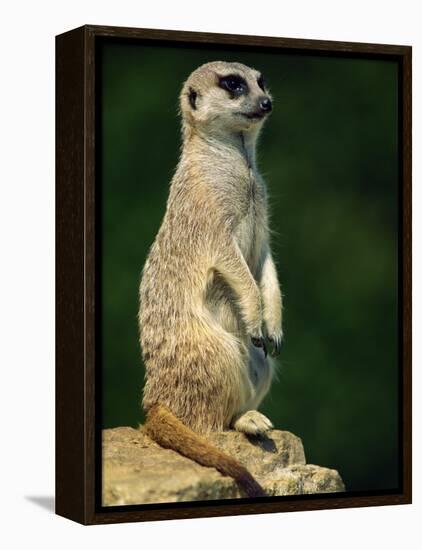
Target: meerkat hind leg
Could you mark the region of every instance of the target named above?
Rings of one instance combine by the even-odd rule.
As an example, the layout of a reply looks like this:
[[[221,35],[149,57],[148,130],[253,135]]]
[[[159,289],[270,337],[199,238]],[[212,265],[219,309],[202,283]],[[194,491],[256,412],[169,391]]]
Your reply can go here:
[[[273,425],[269,419],[263,414],[256,410],[250,410],[239,416],[234,422],[233,426],[236,431],[242,432],[249,435],[261,435],[272,429]]]
[[[260,403],[269,389],[272,376],[272,365],[270,360],[264,354],[262,350],[255,347],[251,344],[249,350],[249,374],[250,380],[254,389],[254,394],[245,406],[244,412],[237,415],[233,420],[232,425],[235,430],[251,435],[262,435],[273,428],[273,425],[268,418],[257,410]]]

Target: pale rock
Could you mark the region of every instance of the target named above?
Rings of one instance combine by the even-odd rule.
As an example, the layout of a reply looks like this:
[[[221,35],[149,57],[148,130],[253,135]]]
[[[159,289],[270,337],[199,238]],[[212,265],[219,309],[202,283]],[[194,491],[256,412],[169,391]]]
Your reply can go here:
[[[123,427],[103,430],[103,506],[110,506],[135,504],[214,500],[244,497],[233,480],[222,475],[213,468],[204,467],[186,458],[171,450],[161,448],[140,429]],[[233,431],[214,433],[208,436],[209,441],[240,462],[253,474],[270,496],[341,492],[345,490],[341,477],[336,470],[314,465],[306,464],[303,446],[299,438],[287,431],[271,430],[266,438],[248,438],[243,434]]]

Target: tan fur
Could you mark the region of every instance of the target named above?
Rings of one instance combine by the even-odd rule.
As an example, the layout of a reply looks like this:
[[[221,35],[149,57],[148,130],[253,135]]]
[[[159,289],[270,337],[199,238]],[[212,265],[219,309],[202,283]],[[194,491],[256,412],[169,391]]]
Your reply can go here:
[[[157,439],[162,416],[156,412],[158,403],[173,416],[172,425],[177,433],[177,451],[189,446],[177,420],[198,433],[234,428],[249,434],[260,434],[271,428],[271,422],[255,410],[269,389],[273,368],[262,350],[252,344],[251,338],[260,339],[264,333],[278,345],[281,341],[281,297],[275,268],[270,254],[266,190],[255,163],[255,145],[263,119],[250,119],[241,113],[254,113],[263,97],[270,96],[257,85],[258,71],[237,63],[214,62],[204,65],[192,73],[182,88],[180,100],[183,128],[183,145],[180,161],[171,183],[165,216],[144,267],[140,288],[140,336],[146,373],[143,403]],[[218,85],[219,77],[240,74],[247,83],[249,93],[234,98]],[[194,108],[188,98],[192,91],[196,92]],[[189,454],[183,453],[197,461],[198,452]]]

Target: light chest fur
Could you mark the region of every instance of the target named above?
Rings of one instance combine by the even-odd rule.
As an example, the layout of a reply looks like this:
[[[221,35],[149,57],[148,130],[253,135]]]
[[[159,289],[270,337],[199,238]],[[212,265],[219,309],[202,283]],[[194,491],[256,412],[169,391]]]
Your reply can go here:
[[[267,205],[265,185],[255,168],[249,164],[247,155],[242,150],[231,152],[231,159],[222,164],[219,162],[214,166],[218,166],[215,181],[219,182],[215,187],[215,195],[222,212],[222,223],[229,223],[232,227],[232,234],[251,273],[258,283],[261,271],[262,250],[268,238],[267,221]],[[246,329],[243,324],[238,307],[238,298],[224,279],[215,271],[211,271],[207,282],[206,305],[220,325],[230,332],[246,342],[248,338]],[[220,168],[225,165],[225,169]]]
[[[231,230],[245,260],[254,276],[258,276],[260,253],[268,237],[267,195],[265,185],[256,167],[254,150],[237,138],[233,145],[221,147],[218,143],[208,143],[207,150],[202,151],[202,144],[197,144],[195,148],[195,155],[191,155],[188,149],[189,161],[193,172],[205,175],[204,183],[209,194],[213,195],[214,203],[219,210],[218,217],[223,224],[231,226]]]
[[[252,273],[256,278],[258,274],[260,255],[264,241],[266,240],[266,220],[267,216],[266,209],[266,201],[264,184],[257,174],[251,167],[247,172],[246,196],[244,201],[248,203],[244,217],[240,217],[238,225],[234,232],[235,237],[238,243],[240,249]]]

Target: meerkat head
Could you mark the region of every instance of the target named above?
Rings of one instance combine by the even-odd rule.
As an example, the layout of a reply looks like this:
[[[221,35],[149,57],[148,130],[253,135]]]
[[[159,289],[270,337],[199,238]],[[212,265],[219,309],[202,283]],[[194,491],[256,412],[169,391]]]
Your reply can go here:
[[[202,65],[191,74],[183,86],[180,99],[185,137],[195,131],[204,131],[211,134],[220,135],[244,132],[254,133],[259,130],[263,122],[272,109],[272,99],[266,87],[263,75],[258,71],[243,64],[218,61]]]

